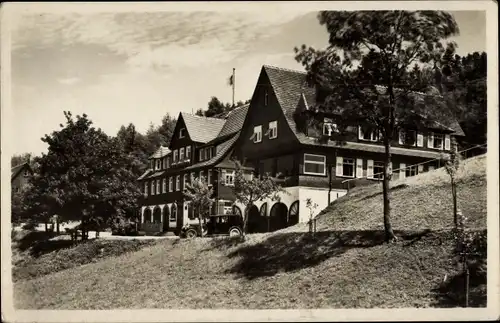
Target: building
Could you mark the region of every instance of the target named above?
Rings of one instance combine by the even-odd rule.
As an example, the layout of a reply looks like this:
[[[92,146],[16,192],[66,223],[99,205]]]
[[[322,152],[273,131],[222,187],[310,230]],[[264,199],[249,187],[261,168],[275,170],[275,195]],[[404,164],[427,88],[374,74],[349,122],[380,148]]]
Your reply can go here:
[[[330,140],[328,136],[336,130],[336,116],[317,110],[317,89],[307,86],[305,73],[271,66],[263,66],[249,105],[235,111],[224,120],[198,117],[181,113],[169,149],[173,151],[167,159],[166,168],[157,168],[162,165],[157,159],[156,170],[142,179],[145,191],[162,192],[159,196],[151,196],[143,206],[143,219],[162,219],[161,210],[175,210],[181,214],[189,214],[189,203],[182,200],[182,186],[190,177],[193,172],[212,172],[208,175],[211,185],[216,185],[216,194],[224,200],[223,208],[242,213],[243,205],[234,204],[229,188],[234,174],[229,157],[236,157],[257,175],[267,173],[278,178],[287,191],[279,201],[259,201],[249,211],[249,223],[267,222],[267,230],[273,230],[309,220],[310,214],[305,201],[310,198],[319,205],[316,214],[331,202],[347,193],[344,181],[354,179],[352,185],[361,185],[381,180],[382,175],[384,147],[375,133],[356,125],[349,125],[342,143]],[[434,160],[451,149],[452,137],[465,135],[456,121],[439,122],[427,120],[424,127],[415,128],[409,127],[392,144],[392,160],[393,178],[413,176],[440,166]],[[179,226],[179,215],[174,216],[171,212],[169,226]],[[189,216],[180,218],[186,223],[197,220]],[[160,180],[153,180],[154,176],[164,177]],[[312,121],[320,125],[312,128]]]
[[[234,181],[235,165],[231,160],[235,142],[237,140],[248,110],[248,104],[233,110],[220,118],[211,118],[203,117],[180,112],[169,147],[161,147],[150,159],[150,167],[139,179],[144,195],[140,202],[141,223],[144,231],[151,232],[179,231],[183,225],[191,223],[198,223],[189,202],[184,198],[183,191],[186,184],[198,177],[204,177],[213,188],[215,196],[218,202],[214,205],[213,213],[242,212],[241,207],[235,206],[231,187]]]
[[[23,190],[23,189],[28,183],[29,176],[32,174],[32,170],[29,164],[29,163],[26,162],[11,168],[11,187],[13,192],[19,192]]]

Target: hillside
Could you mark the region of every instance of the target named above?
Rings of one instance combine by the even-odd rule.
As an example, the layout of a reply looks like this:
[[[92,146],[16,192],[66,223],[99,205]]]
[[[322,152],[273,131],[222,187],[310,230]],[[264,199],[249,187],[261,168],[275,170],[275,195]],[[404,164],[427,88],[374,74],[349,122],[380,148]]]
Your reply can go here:
[[[384,244],[381,223],[380,199],[376,186],[357,189],[334,203],[318,218],[319,230],[314,239],[302,231],[306,228],[301,225],[274,233],[250,235],[244,243],[231,239],[165,240],[141,250],[30,280],[16,282],[14,294],[16,307],[23,309],[199,308],[348,308],[447,307],[460,305],[464,303],[456,289],[462,285],[451,255],[453,243],[448,227],[453,218],[445,212],[449,197],[442,171],[438,170],[403,181],[409,186],[393,192],[394,227],[401,238],[398,243]],[[471,225],[479,230],[485,228],[486,215],[485,156],[465,162],[460,174],[460,202],[463,209],[471,214]],[[471,306],[486,306],[484,264],[471,272]],[[418,197],[428,197],[425,207],[417,204]]]

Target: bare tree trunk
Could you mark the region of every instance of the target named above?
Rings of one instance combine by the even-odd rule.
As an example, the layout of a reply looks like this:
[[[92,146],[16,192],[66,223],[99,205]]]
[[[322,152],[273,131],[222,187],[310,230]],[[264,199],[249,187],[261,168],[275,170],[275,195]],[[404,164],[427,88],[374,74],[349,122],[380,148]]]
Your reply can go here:
[[[243,211],[243,231],[242,233],[244,238],[246,236],[247,232],[248,220],[248,216],[250,212],[250,209],[253,203],[248,205],[247,206],[245,211]]]
[[[57,217],[56,220],[56,230],[58,236],[60,233],[60,226],[59,217]]]
[[[46,220],[44,224],[45,224],[45,232],[48,232],[48,224]]]
[[[389,183],[390,185],[390,178],[392,175],[392,169],[390,169],[391,157],[390,147],[390,143],[388,139],[384,139],[385,153],[385,162],[383,182],[383,204],[384,220],[384,224],[385,238],[387,242],[391,242],[397,240],[392,228],[390,220],[391,212],[391,208],[390,201],[391,197]]]

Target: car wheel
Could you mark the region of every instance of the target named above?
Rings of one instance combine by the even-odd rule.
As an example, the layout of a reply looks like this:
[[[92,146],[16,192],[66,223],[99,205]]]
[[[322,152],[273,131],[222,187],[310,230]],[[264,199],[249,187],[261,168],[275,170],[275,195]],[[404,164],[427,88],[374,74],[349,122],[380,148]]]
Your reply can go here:
[[[185,233],[185,237],[188,238],[193,238],[197,236],[197,234],[196,230],[192,229],[188,229]]]
[[[232,237],[240,236],[242,235],[242,231],[237,227],[234,227],[229,230],[229,236]]]

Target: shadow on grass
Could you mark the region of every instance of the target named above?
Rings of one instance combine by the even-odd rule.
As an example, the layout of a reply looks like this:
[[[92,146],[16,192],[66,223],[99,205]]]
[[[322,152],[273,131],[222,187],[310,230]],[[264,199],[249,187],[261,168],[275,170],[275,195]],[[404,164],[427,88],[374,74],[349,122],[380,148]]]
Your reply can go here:
[[[24,251],[29,250],[30,255],[34,257],[38,257],[44,254],[61,249],[67,248],[72,246],[75,244],[70,240],[49,240],[57,235],[53,232],[33,231],[28,233],[23,237],[17,240],[17,247],[20,251]]]
[[[365,231],[323,231],[315,233],[313,238],[310,233],[289,232],[273,234],[261,242],[254,244],[244,244],[227,255],[231,258],[236,257],[240,258],[237,264],[226,272],[238,274],[248,279],[275,275],[280,272],[289,272],[315,266],[330,258],[339,256],[351,249],[358,248],[368,248],[383,244],[385,240],[384,230],[367,230]],[[241,240],[235,239],[220,239],[212,241],[212,248],[228,248],[241,244]],[[407,232],[395,232],[403,241],[416,239],[427,234],[429,232]]]
[[[433,304],[437,307],[442,307],[446,308],[455,307],[465,307],[465,284],[466,278],[465,273],[460,272],[449,279],[436,288],[432,290],[435,296],[435,300]],[[469,273],[469,294],[468,307],[486,307],[487,303],[486,282],[486,272],[478,269],[478,267],[471,267]]]

